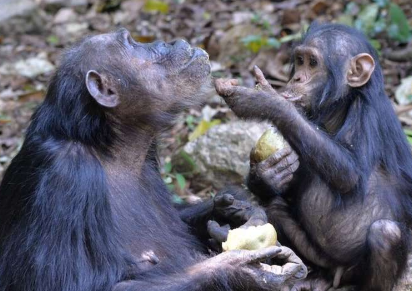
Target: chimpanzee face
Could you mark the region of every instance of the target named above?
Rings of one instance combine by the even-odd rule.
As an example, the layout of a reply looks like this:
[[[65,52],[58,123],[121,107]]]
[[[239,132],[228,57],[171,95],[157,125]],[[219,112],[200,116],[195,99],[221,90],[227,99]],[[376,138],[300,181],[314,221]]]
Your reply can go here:
[[[282,95],[287,99],[302,107],[305,111],[309,111],[313,107],[311,103],[315,100],[314,95],[322,91],[322,87],[326,84],[327,76],[327,70],[324,64],[324,61],[320,52],[315,46],[302,45],[295,48],[294,53],[293,64],[294,72]]]
[[[367,84],[375,68],[375,63],[373,58],[370,54],[363,52],[353,52],[353,45],[350,41],[351,37],[340,33],[340,38],[333,39],[333,47],[327,47],[327,36],[329,36],[329,42],[331,42],[331,38],[330,34],[326,34],[317,37],[305,42],[294,49],[293,56],[293,73],[282,95],[287,99],[301,107],[308,113],[317,106],[318,109],[323,101],[325,90],[331,90],[326,86],[330,79],[334,85],[333,99],[345,96],[351,88],[357,88]],[[324,58],[328,58],[327,63]]]
[[[180,40],[169,43],[159,41],[149,44],[137,43],[126,29],[121,29],[114,33],[95,36],[86,41],[85,46],[97,53],[92,57],[89,51],[88,57],[92,58],[86,71],[86,84],[90,93],[100,105],[113,108],[112,112],[120,112],[122,117],[132,116],[136,118],[140,115],[172,114],[177,113],[192,104],[205,89],[210,87],[210,67],[208,55],[203,49],[191,47],[186,41]]]

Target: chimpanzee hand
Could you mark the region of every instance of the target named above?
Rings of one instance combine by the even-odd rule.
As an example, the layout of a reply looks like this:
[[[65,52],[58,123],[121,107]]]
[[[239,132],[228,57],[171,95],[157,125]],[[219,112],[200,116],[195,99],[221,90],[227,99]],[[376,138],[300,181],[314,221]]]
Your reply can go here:
[[[214,201],[213,217],[221,223],[228,223],[220,227],[218,222],[212,220],[208,221],[207,230],[213,241],[210,242],[212,246],[219,246],[214,248],[219,251],[220,249],[220,243],[227,240],[228,231],[232,228],[241,227],[256,226],[266,224],[268,220],[264,209],[257,205],[253,205],[248,199],[236,199],[233,195],[226,193],[220,193],[215,196]]]
[[[270,247],[264,249],[252,251],[243,250],[229,251],[225,252],[207,260],[193,267],[192,272],[198,272],[202,270],[208,270],[211,272],[227,272],[229,276],[236,275],[236,280],[243,286],[249,287],[245,289],[262,290],[272,290],[277,289],[289,281],[305,278],[307,274],[307,268],[297,256],[289,248],[283,247]],[[282,263],[282,265],[269,265],[261,262],[266,262],[269,260],[277,261]]]
[[[238,81],[233,79],[215,79],[215,87],[218,94],[223,97],[228,105],[237,116],[243,118],[254,118],[269,119],[272,113],[281,107],[283,107],[285,112],[293,110],[294,105],[279,94],[272,88],[263,75],[260,69],[255,65],[253,72],[256,78],[257,82],[256,88],[253,89],[244,87],[238,86]]]
[[[213,218],[222,223],[227,223],[234,227],[238,227],[243,224],[249,225],[262,225],[267,223],[267,218],[265,213],[263,209],[257,205],[253,205],[249,198],[244,196],[243,197],[239,197],[248,190],[242,189],[236,189],[232,188],[227,191],[219,193],[214,197],[214,203]],[[239,196],[239,192],[244,192],[242,193]],[[250,193],[246,194],[246,195],[250,196]]]
[[[289,146],[287,146],[269,157],[260,163],[253,159],[254,154],[250,156],[249,186],[253,192],[259,192],[259,189],[270,189],[272,193],[280,194],[287,190],[288,187],[294,176],[294,172],[299,168],[299,158],[295,151]],[[258,196],[259,196],[259,193],[254,193]],[[254,150],[252,148],[251,154]]]

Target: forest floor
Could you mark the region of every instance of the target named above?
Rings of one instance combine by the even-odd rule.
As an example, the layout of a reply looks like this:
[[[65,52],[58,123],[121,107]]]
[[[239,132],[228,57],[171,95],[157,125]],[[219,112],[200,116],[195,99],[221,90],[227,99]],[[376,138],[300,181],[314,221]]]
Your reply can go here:
[[[3,0],[0,6],[0,41],[0,177],[22,144],[24,133],[34,109],[44,98],[49,78],[59,62],[59,55],[77,39],[89,34],[104,33],[122,27],[129,29],[136,41],[149,42],[159,39],[167,41],[183,37],[192,44],[204,48],[210,54],[213,75],[238,78],[247,86],[254,86],[251,69],[255,63],[260,66],[274,87],[279,88],[285,85],[288,78],[288,59],[291,46],[312,21],[329,21],[350,24],[362,29],[368,35],[380,54],[385,80],[385,87],[406,130],[412,127],[411,103],[412,97],[412,79],[403,91],[398,89],[402,80],[408,81],[407,77],[412,75],[412,45],[410,39],[410,31],[405,32],[404,27],[412,24],[412,4],[411,0],[384,1],[330,1],[322,0],[312,1],[298,0],[274,1],[172,0],[168,1],[118,0],[95,1],[87,0]],[[162,148],[163,164],[167,165],[172,155],[187,142],[189,135],[198,128],[204,116],[197,110],[190,110],[180,119],[170,134],[165,137],[165,143]],[[223,102],[212,102],[210,106],[213,119],[225,122],[234,118]],[[186,195],[198,194],[206,189],[195,189],[188,179],[181,180],[177,179],[176,184],[182,188],[179,194]]]

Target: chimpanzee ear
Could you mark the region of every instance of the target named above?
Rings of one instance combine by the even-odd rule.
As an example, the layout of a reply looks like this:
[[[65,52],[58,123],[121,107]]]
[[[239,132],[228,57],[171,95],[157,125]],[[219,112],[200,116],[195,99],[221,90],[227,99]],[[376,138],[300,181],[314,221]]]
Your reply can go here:
[[[362,86],[368,82],[374,70],[375,66],[375,62],[372,56],[366,53],[362,53],[353,57],[350,61],[349,68],[347,74],[347,82],[350,87],[358,87]]]
[[[100,75],[97,71],[93,70],[88,70],[86,77],[86,85],[88,90],[90,94],[100,105],[111,108],[117,106],[119,103],[119,98],[114,89],[108,84],[107,80]]]

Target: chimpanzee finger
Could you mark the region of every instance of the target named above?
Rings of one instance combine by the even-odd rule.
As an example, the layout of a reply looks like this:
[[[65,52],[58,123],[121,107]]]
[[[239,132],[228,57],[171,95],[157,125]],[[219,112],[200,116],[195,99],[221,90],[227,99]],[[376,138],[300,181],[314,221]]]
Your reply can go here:
[[[290,168],[293,164],[295,168],[296,167],[295,163],[298,162],[298,156],[293,154],[293,151],[292,153],[283,158],[280,162],[277,163],[274,167],[277,173],[279,173],[286,170],[286,169],[291,170]]]
[[[239,85],[238,84],[238,81],[234,79],[224,79],[218,78],[220,79],[216,79],[214,83],[215,85],[216,90],[218,94],[224,97],[233,95],[235,91],[235,86]]]
[[[275,165],[285,157],[289,155],[292,151],[293,150],[289,147],[286,147],[278,151],[274,154],[270,156],[265,160],[261,162],[258,166],[260,169],[264,170],[269,168]]]
[[[277,257],[278,254],[282,251],[281,247],[275,246],[271,247],[269,247],[254,251],[245,251],[249,253],[249,256],[245,256],[247,257],[246,263],[256,263],[268,260]]]
[[[219,242],[225,242],[227,239],[228,234],[230,227],[229,225],[221,226],[215,221],[211,220],[209,222],[208,220],[207,228],[208,232],[211,237]]]
[[[290,173],[289,174],[280,180],[277,186],[277,188],[282,189],[289,183],[293,180],[294,175]]]
[[[214,200],[215,206],[219,207],[223,207],[227,206],[232,205],[235,200],[235,199],[232,195],[228,194],[222,194],[224,195],[219,195],[214,198]]]
[[[270,85],[264,76],[263,72],[260,69],[256,64],[253,68],[253,75],[255,76],[257,83],[263,87],[268,87],[268,86],[272,87]]]

